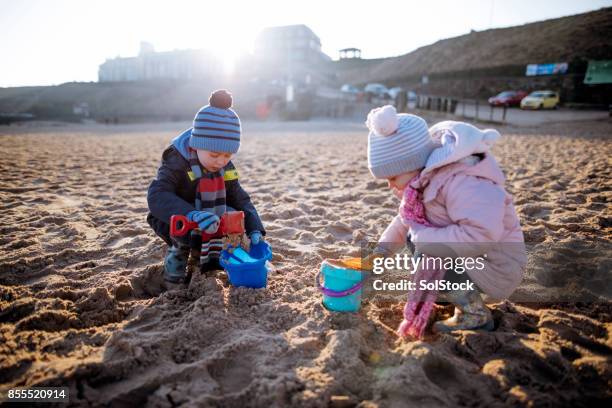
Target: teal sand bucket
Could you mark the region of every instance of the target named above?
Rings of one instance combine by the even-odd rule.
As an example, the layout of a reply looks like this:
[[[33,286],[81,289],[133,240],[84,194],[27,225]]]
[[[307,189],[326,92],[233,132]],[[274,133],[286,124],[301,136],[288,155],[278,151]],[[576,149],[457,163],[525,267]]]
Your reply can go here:
[[[341,312],[355,312],[359,310],[361,304],[362,286],[362,282],[363,276],[361,271],[348,268],[340,264],[326,260],[322,263],[320,272],[316,275],[316,285],[323,294],[323,303],[329,310]],[[320,281],[321,275],[323,278],[323,285]]]

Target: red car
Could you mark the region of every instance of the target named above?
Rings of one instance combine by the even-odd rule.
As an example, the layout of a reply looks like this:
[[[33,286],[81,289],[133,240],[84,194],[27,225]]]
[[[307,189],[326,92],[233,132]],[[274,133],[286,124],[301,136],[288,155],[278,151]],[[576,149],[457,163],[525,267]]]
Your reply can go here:
[[[527,93],[523,91],[504,91],[499,94],[488,99],[489,104],[493,106],[519,106],[522,99],[527,96]]]

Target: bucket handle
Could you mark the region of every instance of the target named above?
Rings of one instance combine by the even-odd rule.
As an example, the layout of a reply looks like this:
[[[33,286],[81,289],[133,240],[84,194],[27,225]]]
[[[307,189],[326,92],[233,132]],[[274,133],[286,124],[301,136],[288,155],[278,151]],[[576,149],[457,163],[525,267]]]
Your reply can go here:
[[[361,289],[363,285],[362,280],[350,288],[342,291],[337,291],[330,289],[326,288],[320,284],[320,277],[321,273],[319,271],[316,276],[316,283],[319,290],[325,295],[331,297],[343,297],[351,295]]]
[[[239,262],[237,263],[243,264],[244,262],[243,260],[239,258],[231,252],[228,251],[229,257],[234,259]]]

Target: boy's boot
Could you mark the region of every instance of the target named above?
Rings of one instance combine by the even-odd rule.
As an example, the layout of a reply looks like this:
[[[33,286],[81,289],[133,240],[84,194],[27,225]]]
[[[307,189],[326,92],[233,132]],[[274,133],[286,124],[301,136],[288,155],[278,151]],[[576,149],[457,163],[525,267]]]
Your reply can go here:
[[[433,331],[446,333],[458,330],[480,330],[491,331],[494,327],[494,322],[490,311],[485,305],[479,292],[475,290],[466,290],[464,291],[450,291],[445,293],[448,300],[455,305],[454,315],[450,318],[442,321],[435,322],[433,326]]]
[[[174,241],[174,245],[169,248],[164,260],[164,280],[171,284],[182,284],[187,283],[187,264],[189,259],[190,247]]]
[[[164,279],[167,284],[168,288],[178,288],[189,282],[194,266],[200,258],[200,251],[202,243],[201,238],[201,234],[193,229],[187,237],[175,237],[171,239],[173,244],[168,250],[164,262]]]
[[[200,264],[200,271],[205,274],[209,272],[215,271],[223,269],[220,264],[218,258],[212,258],[205,262]]]

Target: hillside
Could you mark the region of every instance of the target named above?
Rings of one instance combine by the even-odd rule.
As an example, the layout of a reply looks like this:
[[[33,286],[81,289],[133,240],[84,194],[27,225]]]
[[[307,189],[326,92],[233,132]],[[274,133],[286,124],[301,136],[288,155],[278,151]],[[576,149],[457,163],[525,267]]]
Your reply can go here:
[[[67,83],[55,86],[0,88],[0,113],[16,114],[26,112],[34,114],[37,119],[70,119],[74,117],[73,106],[80,103],[87,103],[91,117],[98,119],[107,119],[120,118],[127,121],[157,118],[165,120],[191,119],[195,111],[206,104],[211,91],[216,87],[223,87],[226,83],[186,82],[167,80],[157,80],[155,81],[88,83]],[[237,106],[252,105],[249,94],[236,87],[230,87],[240,96]]]
[[[344,72],[341,77],[345,82],[360,83],[379,81],[390,82],[416,76],[476,70],[525,65],[535,63],[571,62],[576,60],[597,59],[612,59],[612,7],[587,13],[532,23],[508,28],[492,29],[443,40],[398,57],[388,59],[366,70],[357,69]]]

